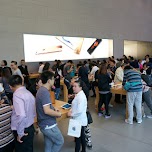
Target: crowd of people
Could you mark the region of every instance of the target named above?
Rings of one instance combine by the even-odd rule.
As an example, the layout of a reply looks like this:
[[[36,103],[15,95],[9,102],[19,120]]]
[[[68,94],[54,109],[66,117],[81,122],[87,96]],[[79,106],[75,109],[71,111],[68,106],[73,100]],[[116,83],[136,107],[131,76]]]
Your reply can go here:
[[[142,117],[146,115],[142,115],[142,102],[146,103],[151,112],[146,118],[152,118],[152,107],[151,87],[148,81],[152,80],[151,78],[152,60],[149,55],[146,55],[144,59],[137,60],[130,56],[128,57],[124,56],[120,59],[116,59],[112,56],[105,60],[101,61],[100,60],[94,61],[89,60],[81,61],[76,65],[70,60],[63,64],[60,60],[55,60],[53,66],[48,62],[44,63],[40,62],[38,72],[41,76],[32,84],[30,83],[28,68],[24,60],[21,60],[21,65],[17,66],[17,61],[11,61],[11,69],[7,64],[6,60],[1,61],[0,76],[0,117],[1,115],[0,124],[0,152],[13,152],[15,148],[15,152],[33,152],[33,141],[35,129],[34,124],[34,120],[37,114],[38,125],[44,137],[45,152],[56,152],[60,151],[64,143],[64,139],[60,130],[57,124],[56,118],[61,117],[61,112],[57,109],[53,107],[50,95],[50,90],[53,89],[55,93],[55,98],[60,100],[60,94],[61,90],[60,83],[60,79],[64,78],[64,82],[68,90],[68,102],[73,105],[68,113],[68,116],[78,121],[82,125],[80,137],[75,137],[75,152],[80,152],[80,148],[82,152],[86,152],[86,147],[92,148],[91,134],[87,116],[89,96],[93,98],[96,97],[96,93],[95,88],[98,87],[99,91],[98,116],[103,116],[107,119],[112,118],[109,109],[110,101],[112,97],[110,90],[112,83],[117,84],[121,83],[127,93],[127,96],[122,96],[115,94],[115,103],[122,104],[127,101],[128,111],[128,118],[124,120],[128,124],[133,125],[135,116],[137,124],[142,123]],[[136,115],[134,115],[134,107],[136,111]]]

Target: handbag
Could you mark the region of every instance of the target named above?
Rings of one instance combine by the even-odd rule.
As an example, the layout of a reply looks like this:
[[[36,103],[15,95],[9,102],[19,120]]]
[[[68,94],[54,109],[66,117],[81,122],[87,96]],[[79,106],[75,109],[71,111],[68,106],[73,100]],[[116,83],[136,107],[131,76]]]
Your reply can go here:
[[[69,122],[68,131],[68,135],[71,136],[79,138],[81,133],[81,126],[80,122],[74,119],[70,119]]]
[[[85,113],[87,114],[88,124],[94,123],[93,122],[93,120],[90,112],[88,111]]]
[[[137,85],[141,84],[141,82],[139,81],[137,82],[126,82],[124,86],[124,88],[127,92],[131,87],[133,87]]]

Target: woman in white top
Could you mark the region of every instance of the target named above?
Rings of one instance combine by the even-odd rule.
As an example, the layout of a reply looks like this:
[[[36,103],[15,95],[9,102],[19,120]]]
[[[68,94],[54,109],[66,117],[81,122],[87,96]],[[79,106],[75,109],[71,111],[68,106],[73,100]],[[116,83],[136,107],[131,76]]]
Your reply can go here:
[[[68,114],[68,116],[73,117],[71,118],[75,119],[80,122],[82,126],[81,130],[81,134],[79,138],[75,138],[75,152],[79,152],[80,151],[80,147],[82,144],[82,152],[86,152],[86,144],[84,131],[84,127],[87,126],[88,123],[87,118],[86,112],[87,108],[87,99],[82,89],[82,81],[78,80],[74,82],[73,86],[73,90],[76,95],[75,96],[75,97],[72,102],[72,107]]]

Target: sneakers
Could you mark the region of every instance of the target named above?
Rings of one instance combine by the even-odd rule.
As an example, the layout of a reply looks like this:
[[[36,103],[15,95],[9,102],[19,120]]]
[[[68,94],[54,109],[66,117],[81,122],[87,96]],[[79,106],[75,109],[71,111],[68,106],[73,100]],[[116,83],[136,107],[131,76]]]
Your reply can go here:
[[[146,116],[145,112],[142,117],[145,118]],[[152,119],[152,114],[151,117]]]
[[[125,123],[132,125],[133,123],[134,122],[129,122],[128,119],[125,119]]]
[[[98,115],[100,118],[103,114],[104,113],[98,113]]]
[[[112,108],[114,106],[111,104],[107,105]]]
[[[104,106],[103,108],[102,106],[101,111],[104,112],[105,110]]]
[[[105,115],[105,117],[106,119],[111,118],[111,115],[109,114],[107,115]]]
[[[91,150],[93,148],[92,143],[88,143],[87,146],[87,148]]]
[[[151,119],[152,117],[152,115],[147,115],[147,118]]]
[[[142,120],[136,122],[139,124],[143,123],[142,122]]]

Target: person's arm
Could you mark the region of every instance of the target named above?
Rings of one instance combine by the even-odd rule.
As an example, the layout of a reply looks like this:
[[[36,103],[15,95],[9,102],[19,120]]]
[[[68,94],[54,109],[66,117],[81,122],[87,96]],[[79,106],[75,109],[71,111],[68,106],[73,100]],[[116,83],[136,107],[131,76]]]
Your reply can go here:
[[[16,127],[18,136],[20,137],[18,138],[22,138],[24,135],[24,131],[26,123],[26,115],[25,111],[24,102],[22,99],[15,95],[13,97],[13,107],[17,116],[18,120],[17,118],[17,124],[16,122],[17,126]]]
[[[44,105],[43,108],[45,114],[56,117],[61,117],[61,113],[57,110],[57,111],[52,110],[54,109],[50,109],[50,105]]]
[[[19,68],[17,72],[17,73],[22,79],[22,85],[24,85],[24,78]]]
[[[124,74],[123,81],[122,85],[124,86],[127,80],[127,77],[125,71]]]

